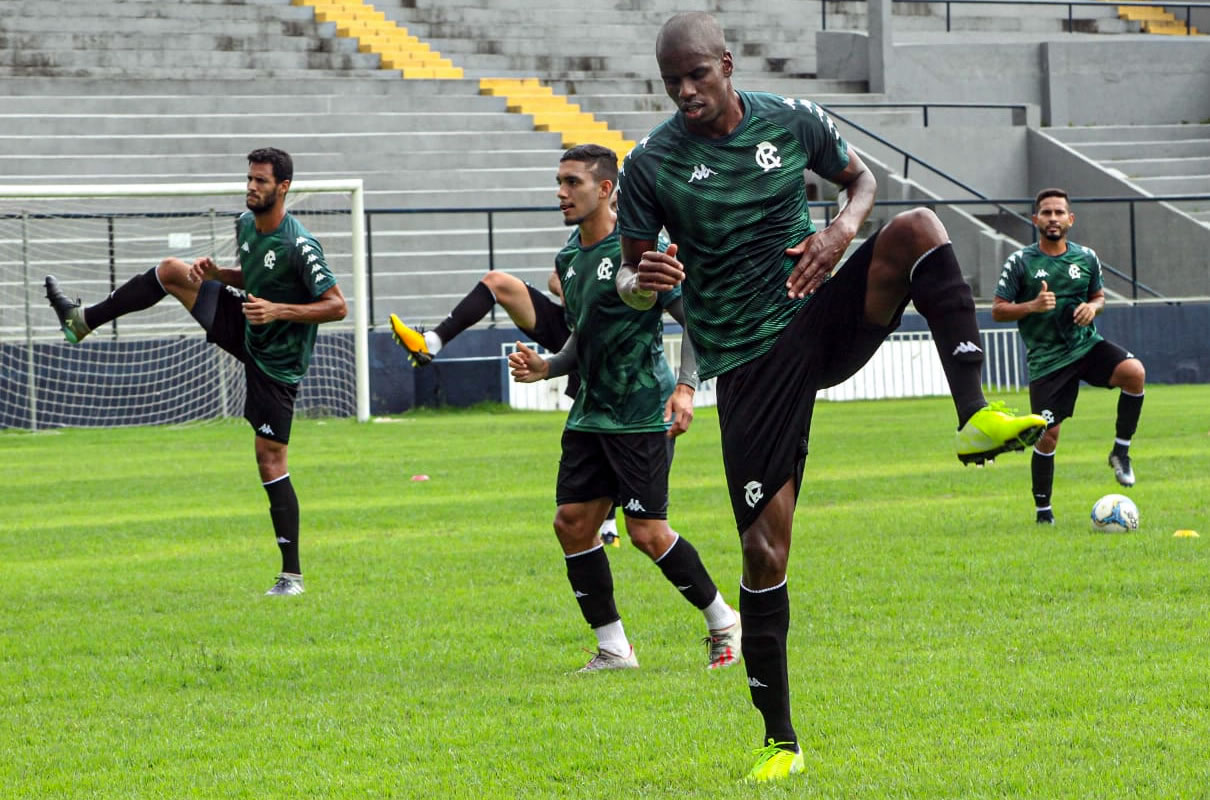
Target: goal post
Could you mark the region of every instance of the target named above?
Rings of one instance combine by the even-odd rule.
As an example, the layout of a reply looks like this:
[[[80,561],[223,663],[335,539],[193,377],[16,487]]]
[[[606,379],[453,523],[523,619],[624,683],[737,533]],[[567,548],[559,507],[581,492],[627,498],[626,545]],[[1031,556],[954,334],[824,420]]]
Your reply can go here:
[[[85,306],[103,299],[114,287],[172,255],[188,261],[206,255],[224,265],[236,263],[234,221],[244,209],[245,183],[181,183],[0,185],[0,428],[36,429],[68,425],[103,426],[187,422],[241,414],[242,381],[234,358],[204,341],[204,330],[170,297],[148,310],[122,317],[94,332],[78,346],[66,345],[43,292],[43,275],[56,274],[70,296],[83,296]],[[316,236],[350,306],[352,320],[320,325],[315,355],[299,396],[298,413],[369,418],[368,289],[363,180],[357,179],[293,181],[287,199],[288,208]]]

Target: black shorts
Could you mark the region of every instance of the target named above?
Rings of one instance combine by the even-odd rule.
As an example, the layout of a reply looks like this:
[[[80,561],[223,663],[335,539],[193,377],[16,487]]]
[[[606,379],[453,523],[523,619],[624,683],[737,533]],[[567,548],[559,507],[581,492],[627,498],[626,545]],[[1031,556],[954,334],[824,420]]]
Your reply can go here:
[[[535,342],[552,353],[558,352],[566,342],[570,334],[570,330],[567,324],[564,307],[554,302],[548,297],[530,284],[525,283],[535,312],[535,325],[533,329],[521,329]],[[568,373],[568,383],[564,393],[568,396],[574,398],[578,391],[580,380],[577,372]]]
[[[1044,417],[1050,427],[1056,426],[1073,415],[1081,380],[1093,386],[1110,389],[1110,379],[1118,364],[1135,356],[1113,343],[1102,339],[1081,359],[1029,383],[1031,411]]]
[[[245,345],[245,320],[242,310],[245,295],[244,291],[213,280],[203,282],[191,313],[206,331],[208,340],[234,356],[244,364],[246,384],[244,415],[258,436],[285,444],[289,442],[295,401],[299,385],[276,381],[265,374],[248,354]]]
[[[795,495],[800,490],[816,391],[841,383],[865,365],[888,335],[899,326],[907,298],[886,327],[865,322],[865,299],[868,271],[876,236],[867,239],[797,314],[779,336],[771,351],[719,376],[716,385],[725,472],[736,525],[741,533],[753,524],[773,495],[789,480],[794,479]]]
[[[674,441],[663,432],[608,434],[583,432],[564,429],[556,491],[556,501],[558,505],[588,502],[602,498],[611,498],[626,516],[641,519],[666,519],[668,500],[668,475]]]

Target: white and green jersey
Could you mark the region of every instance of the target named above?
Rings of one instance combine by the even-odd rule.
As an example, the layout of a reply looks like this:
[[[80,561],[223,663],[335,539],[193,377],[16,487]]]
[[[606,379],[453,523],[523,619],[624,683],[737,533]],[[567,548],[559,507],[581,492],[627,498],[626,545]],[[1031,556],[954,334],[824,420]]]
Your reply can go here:
[[[676,383],[664,356],[662,344],[662,310],[681,296],[679,289],[661,294],[657,305],[646,311],[635,310],[623,302],[616,289],[616,271],[621,264],[620,236],[616,230],[590,248],[581,247],[578,228],[555,257],[555,268],[560,280],[569,323],[575,332],[577,367],[582,381],[566,423],[567,429],[593,433],[631,433],[664,431],[670,426],[663,420],[665,403]],[[667,249],[667,240],[659,241],[660,250]]]
[[[808,213],[803,172],[807,168],[828,179],[848,165],[847,145],[828,116],[813,102],[763,93],[739,92],[745,115],[736,130],[722,139],[703,138],[688,132],[681,112],[656,128],[627,155],[619,181],[619,231],[628,238],[652,241],[663,227],[678,246],[677,258],[685,265],[684,306],[702,379],[726,372],[765,353],[807,299],[789,300],[785,283],[795,261],[783,252],[815,231]]]
[[[1074,309],[1103,287],[1102,268],[1094,250],[1069,241],[1064,255],[1052,256],[1043,253],[1036,242],[1015,252],[1005,262],[995,291],[996,296],[1013,303],[1027,302],[1037,297],[1043,281],[1056,296],[1056,307],[1050,311],[1027,314],[1016,323],[1027,348],[1027,357],[1031,381],[1040,378],[1080,359],[1103,339],[1093,324],[1081,326],[1074,322]]]
[[[237,246],[245,291],[256,297],[278,303],[309,304],[337,283],[327,264],[320,244],[306,228],[288,213],[275,231],[265,234],[256,231],[253,213],[245,211],[236,222]],[[309,365],[317,332],[317,324],[275,320],[264,325],[245,324],[245,345],[252,359],[265,374],[282,383],[295,384],[301,381]]]

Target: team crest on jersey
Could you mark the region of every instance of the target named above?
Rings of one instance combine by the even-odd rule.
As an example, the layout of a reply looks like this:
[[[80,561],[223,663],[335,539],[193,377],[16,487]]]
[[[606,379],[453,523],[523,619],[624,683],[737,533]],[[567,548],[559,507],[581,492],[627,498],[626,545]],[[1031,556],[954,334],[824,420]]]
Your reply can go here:
[[[756,149],[755,158],[757,164],[766,173],[770,170],[781,167],[781,158],[776,155],[778,148],[768,141],[764,141],[757,145]]]
[[[276,256],[275,251],[270,250],[265,254],[263,263],[264,267],[271,270],[274,269],[276,261]]]
[[[1081,273],[1079,267],[1075,264],[1070,264],[1068,272],[1069,276],[1074,280],[1080,279]]]
[[[613,276],[614,265],[612,261],[609,257],[604,257],[598,265],[597,270],[597,280],[611,280]]]

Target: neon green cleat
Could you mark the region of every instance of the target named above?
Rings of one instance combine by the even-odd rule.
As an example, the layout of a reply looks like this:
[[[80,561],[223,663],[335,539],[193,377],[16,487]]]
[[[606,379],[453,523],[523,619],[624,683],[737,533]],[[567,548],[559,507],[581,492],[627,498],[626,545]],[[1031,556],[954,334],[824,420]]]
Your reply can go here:
[[[1042,416],[1035,414],[1014,417],[1015,411],[1006,407],[1001,401],[988,405],[976,413],[957,431],[956,440],[957,456],[962,463],[979,465],[992,460],[1000,453],[1014,450],[1019,451],[1034,444],[1046,430],[1047,422]]]
[[[409,360],[413,366],[420,367],[425,366],[434,360],[426,344],[423,334],[405,325],[393,312],[390,316],[390,323],[393,335],[396,341],[409,352]]]
[[[46,296],[57,315],[60,322],[62,332],[69,343],[77,344],[92,331],[85,322],[81,302],[77,299],[74,303],[69,299],[59,286],[55,276],[47,275],[45,279]]]
[[[784,747],[795,745],[789,742],[775,742],[770,738],[767,745],[754,751],[758,757],[756,762],[743,781],[751,783],[770,782],[784,779],[791,775],[804,771],[804,757],[800,750],[789,750]]]

